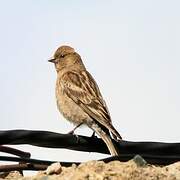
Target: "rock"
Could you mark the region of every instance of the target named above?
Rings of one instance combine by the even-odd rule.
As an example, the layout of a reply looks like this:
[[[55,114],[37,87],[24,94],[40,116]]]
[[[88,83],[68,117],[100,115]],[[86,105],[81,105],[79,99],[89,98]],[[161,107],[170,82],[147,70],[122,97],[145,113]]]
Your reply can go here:
[[[1,174],[0,176],[0,180],[3,179],[11,180],[15,180],[19,179],[23,177],[20,173],[21,172],[15,171],[11,171],[13,172],[5,173]],[[4,175],[5,175],[5,176],[4,177]]]
[[[53,163],[52,165],[48,166],[47,170],[45,171],[47,175],[56,174],[60,174],[62,172],[62,168],[60,163],[56,162],[58,163]]]
[[[133,161],[138,165],[136,166],[142,167],[147,165],[147,162],[139,155],[135,155],[137,156],[134,156]]]

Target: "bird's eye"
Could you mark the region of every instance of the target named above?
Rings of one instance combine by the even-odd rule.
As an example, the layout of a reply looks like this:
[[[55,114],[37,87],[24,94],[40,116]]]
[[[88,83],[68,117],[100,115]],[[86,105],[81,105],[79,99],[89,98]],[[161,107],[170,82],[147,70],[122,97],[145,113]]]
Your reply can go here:
[[[66,56],[64,55],[60,55],[61,58],[64,58]]]

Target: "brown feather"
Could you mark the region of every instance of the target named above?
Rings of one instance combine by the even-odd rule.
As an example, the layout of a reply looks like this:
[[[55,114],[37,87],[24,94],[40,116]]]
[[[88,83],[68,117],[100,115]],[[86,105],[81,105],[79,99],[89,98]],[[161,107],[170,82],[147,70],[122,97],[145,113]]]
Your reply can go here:
[[[63,87],[63,92],[76,103],[91,117],[99,123],[108,129],[113,135],[113,136],[116,140],[118,139],[122,139],[120,135],[113,126],[111,120],[107,107],[104,100],[103,99],[98,87],[95,81],[88,71],[83,71],[77,72],[73,71],[69,71],[63,74],[60,81],[59,82],[61,83],[61,87]]]

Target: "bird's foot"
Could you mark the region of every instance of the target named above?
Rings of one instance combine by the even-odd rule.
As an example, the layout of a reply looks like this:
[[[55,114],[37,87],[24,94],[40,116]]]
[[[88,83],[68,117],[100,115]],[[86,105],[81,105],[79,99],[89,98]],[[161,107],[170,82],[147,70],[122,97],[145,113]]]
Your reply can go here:
[[[78,135],[74,133],[74,129],[70,131],[69,130],[68,134],[75,136],[76,140],[76,143],[80,142],[79,141],[79,136]]]
[[[76,137],[76,143],[79,143],[80,141],[80,139],[78,135],[76,134],[73,135]]]
[[[74,135],[74,129],[70,131],[66,134],[68,134]]]

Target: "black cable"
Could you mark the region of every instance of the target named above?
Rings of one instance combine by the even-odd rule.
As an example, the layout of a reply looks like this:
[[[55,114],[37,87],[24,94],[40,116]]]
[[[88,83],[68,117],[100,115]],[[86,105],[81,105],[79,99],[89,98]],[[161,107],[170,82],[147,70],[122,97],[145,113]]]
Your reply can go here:
[[[109,154],[109,152],[106,146],[102,140],[98,138],[94,137],[90,138],[91,137],[82,136],[78,136],[70,134],[62,134],[46,131],[42,131],[22,130],[9,130],[5,131],[0,131],[0,145],[14,145],[27,144],[41,147],[56,148],[63,148],[80,151],[93,152],[97,152]]]
[[[9,130],[7,131],[0,131],[0,145],[15,145],[26,144],[43,147],[54,148],[63,148],[80,151],[92,152],[96,152],[108,154],[109,152],[106,146],[102,140],[98,138],[94,137],[79,136],[68,134],[61,134],[52,132],[44,131],[19,130]],[[114,141],[114,142],[118,148],[120,153],[119,160],[124,161],[128,160],[132,158],[138,154],[140,155],[147,161],[154,164],[169,164],[180,160],[180,143],[174,143],[152,142],[140,142],[120,141],[119,143]]]

